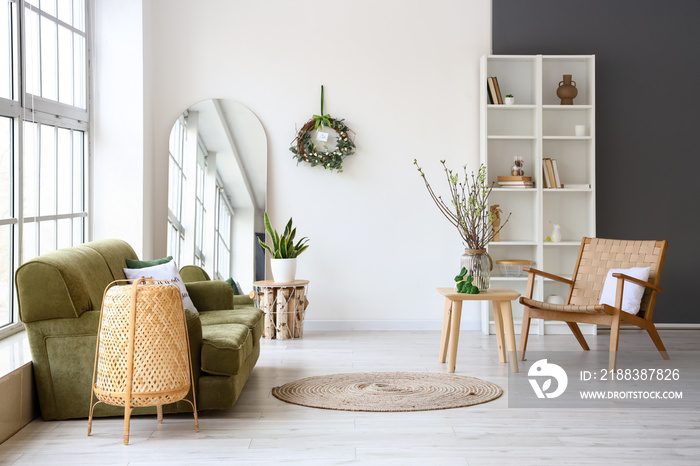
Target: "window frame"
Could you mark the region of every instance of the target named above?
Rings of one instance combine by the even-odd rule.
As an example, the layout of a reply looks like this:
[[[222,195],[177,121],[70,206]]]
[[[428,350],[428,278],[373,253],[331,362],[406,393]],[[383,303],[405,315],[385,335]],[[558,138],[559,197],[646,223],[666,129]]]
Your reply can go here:
[[[13,82],[8,87],[10,98],[0,97],[0,117],[9,119],[11,123],[9,157],[11,180],[9,190],[11,211],[9,218],[0,218],[0,227],[10,225],[9,241],[10,275],[8,282],[9,291],[10,323],[0,322],[0,340],[25,328],[20,321],[14,278],[14,272],[23,262],[23,252],[29,246],[24,238],[26,230],[33,228],[40,230],[44,222],[53,222],[53,249],[57,248],[60,235],[59,221],[79,218],[77,236],[75,220],[69,223],[68,245],[82,244],[88,236],[89,210],[89,130],[91,94],[89,58],[92,50],[91,27],[91,0],[80,0],[83,30],[61,20],[57,4],[56,16],[52,16],[33,3],[23,0],[7,0],[5,4],[11,15],[8,51],[9,77]],[[56,34],[55,57],[56,69],[56,100],[28,93],[27,74],[30,40],[27,36],[27,9],[55,24]],[[41,183],[42,161],[41,146],[34,144],[35,172],[38,180],[31,188],[25,185],[24,160],[29,149],[25,143],[28,127],[33,123],[39,135],[46,126],[53,132],[53,147],[49,155],[53,160],[49,176],[53,177],[53,210],[49,213],[38,211],[26,217],[24,204],[29,188],[36,200],[45,188]],[[82,35],[82,54],[80,62],[80,90],[83,107],[76,107],[59,102],[61,76],[58,63],[61,59],[59,27],[70,31],[71,95],[75,104],[76,70],[74,34]],[[62,184],[59,179],[65,156],[66,133],[68,137],[68,156],[70,160],[70,184]],[[28,258],[38,256],[41,248],[41,233],[34,238],[33,252]],[[75,178],[76,161],[79,163],[79,180]],[[75,19],[74,3],[71,3],[71,19]],[[76,204],[76,186],[80,198]],[[68,204],[67,211],[58,210]],[[41,54],[41,41],[37,49]],[[66,196],[70,200],[65,204]]]

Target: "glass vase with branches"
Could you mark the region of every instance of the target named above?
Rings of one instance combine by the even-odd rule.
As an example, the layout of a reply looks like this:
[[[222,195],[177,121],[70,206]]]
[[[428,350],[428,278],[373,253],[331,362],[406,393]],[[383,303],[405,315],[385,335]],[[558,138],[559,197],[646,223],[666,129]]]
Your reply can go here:
[[[414,163],[433,201],[443,215],[458,231],[465,247],[465,255],[481,255],[488,258],[489,270],[483,270],[484,264],[476,259],[467,261],[463,256],[462,265],[468,269],[470,275],[474,277],[476,285],[483,291],[489,287],[489,272],[492,267],[492,262],[485,249],[487,244],[495,237],[506,224],[510,217],[510,213],[504,222],[494,225],[496,216],[489,206],[489,197],[493,188],[493,183],[489,185],[486,178],[486,167],[482,164],[476,173],[468,174],[466,165],[463,166],[463,173],[455,172],[447,167],[445,160],[441,161],[449,189],[449,198],[446,202],[441,195],[436,194],[416,158]]]

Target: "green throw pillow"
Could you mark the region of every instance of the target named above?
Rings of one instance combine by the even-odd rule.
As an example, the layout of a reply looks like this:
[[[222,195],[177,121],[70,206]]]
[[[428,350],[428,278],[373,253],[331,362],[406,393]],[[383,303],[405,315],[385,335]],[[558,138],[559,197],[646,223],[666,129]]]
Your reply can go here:
[[[241,294],[232,278],[230,278],[225,281],[232,287],[234,294],[235,295],[239,295]]]
[[[126,259],[127,268],[132,269],[138,269],[160,265],[170,262],[173,258],[172,256],[168,256],[164,258],[147,261]]]

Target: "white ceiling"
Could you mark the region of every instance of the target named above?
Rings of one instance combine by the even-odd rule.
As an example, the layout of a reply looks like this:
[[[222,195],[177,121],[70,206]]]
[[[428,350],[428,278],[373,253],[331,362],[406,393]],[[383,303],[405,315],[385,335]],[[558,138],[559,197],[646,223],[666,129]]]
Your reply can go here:
[[[216,154],[217,170],[234,209],[256,208],[265,211],[266,201],[267,157],[267,139],[262,125],[253,112],[240,103],[230,100],[215,99],[201,102],[189,107],[188,113],[197,112],[200,137],[208,152]]]

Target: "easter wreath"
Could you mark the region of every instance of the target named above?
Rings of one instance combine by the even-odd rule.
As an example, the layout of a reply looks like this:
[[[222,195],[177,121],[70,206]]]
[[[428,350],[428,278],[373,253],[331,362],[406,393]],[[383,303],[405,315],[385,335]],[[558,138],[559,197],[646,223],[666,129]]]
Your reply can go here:
[[[328,114],[323,113],[324,98],[322,85],[321,90],[321,115],[315,115],[301,127],[292,143],[290,150],[297,162],[307,162],[314,166],[321,165],[328,170],[342,172],[343,159],[355,153],[355,145],[350,135],[351,130],[342,120],[333,118]],[[335,145],[327,144],[329,135],[326,131],[326,126],[336,132]],[[316,135],[316,141],[313,140]]]

